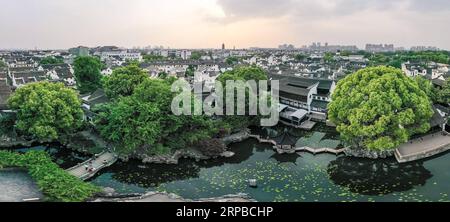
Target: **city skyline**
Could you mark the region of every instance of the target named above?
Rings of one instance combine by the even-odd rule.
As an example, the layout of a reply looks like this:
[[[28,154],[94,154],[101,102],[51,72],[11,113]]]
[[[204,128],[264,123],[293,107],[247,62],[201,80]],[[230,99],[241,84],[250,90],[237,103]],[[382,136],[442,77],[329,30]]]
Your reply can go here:
[[[315,42],[344,45],[355,45],[362,49],[368,43],[394,44],[401,47],[422,46],[434,46],[444,49],[450,49],[450,30],[445,28],[450,20],[450,2],[443,0],[435,0],[424,2],[417,0],[382,1],[330,0],[309,1],[303,0],[282,0],[278,1],[262,0],[184,0],[152,1],[136,0],[127,2],[118,0],[97,1],[77,0],[42,0],[38,1],[26,0],[0,0],[0,25],[2,29],[0,49],[64,49],[81,45],[91,47],[103,45],[115,45],[129,48],[161,45],[173,48],[220,48],[223,42],[229,48],[239,48],[260,47],[275,48],[282,44],[288,43],[299,47]]]

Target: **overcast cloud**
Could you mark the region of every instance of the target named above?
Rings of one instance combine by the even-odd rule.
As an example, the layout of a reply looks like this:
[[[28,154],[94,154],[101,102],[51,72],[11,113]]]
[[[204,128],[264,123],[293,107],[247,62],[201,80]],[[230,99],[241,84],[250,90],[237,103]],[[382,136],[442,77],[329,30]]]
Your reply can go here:
[[[157,45],[185,48],[196,48],[219,47],[223,41],[227,46],[246,47],[256,46],[267,47],[275,47],[279,44],[290,43],[300,46],[316,41],[327,42],[331,44],[356,44],[361,47],[366,43],[393,43],[400,46],[423,45],[433,45],[450,50],[450,0],[261,0],[103,0],[0,0],[0,48],[65,48],[80,45],[94,46],[101,45],[116,45],[128,47],[136,46]]]

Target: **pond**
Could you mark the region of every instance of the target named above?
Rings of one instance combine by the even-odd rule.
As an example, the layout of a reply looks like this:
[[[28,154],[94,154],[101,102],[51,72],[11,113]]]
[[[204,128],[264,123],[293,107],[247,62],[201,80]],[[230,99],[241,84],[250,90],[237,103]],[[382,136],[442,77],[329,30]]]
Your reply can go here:
[[[36,198],[42,198],[43,196],[39,190],[36,184],[26,171],[18,169],[0,169],[0,202],[20,202],[25,199]]]
[[[183,197],[193,199],[222,196],[228,194],[246,193],[258,201],[326,201],[450,201],[450,170],[450,154],[444,155],[424,161],[402,164],[398,164],[394,158],[383,160],[367,160],[326,154],[316,155],[305,153],[290,155],[277,155],[270,146],[260,144],[253,140],[248,140],[231,146],[232,150],[238,154],[232,158],[197,162],[189,160],[184,160],[178,165],[142,164],[138,162],[119,163],[112,167],[104,170],[95,178],[91,182],[100,186],[111,187],[122,193],[130,193],[152,191],[165,191],[178,194]],[[259,188],[249,188],[247,179],[257,179]]]
[[[306,201],[310,202],[319,201],[331,202],[338,201],[375,201],[379,202],[390,201],[450,201],[450,152],[439,156],[422,161],[400,164],[393,158],[381,160],[373,160],[353,158],[328,154],[313,155],[308,153],[302,153],[290,155],[279,155],[275,153],[270,145],[260,144],[255,140],[251,139],[231,145],[231,150],[237,154],[233,157],[226,159],[218,159],[206,161],[181,160],[179,165],[145,164],[135,161],[125,163],[120,162],[102,171],[89,182],[104,187],[110,187],[121,193],[144,193],[150,191],[164,191],[177,194],[185,198],[194,199],[223,196],[228,194],[247,193],[254,199],[258,201]],[[64,168],[68,168],[90,157],[88,157],[55,145],[50,145],[31,148],[47,150],[58,164]],[[257,179],[258,188],[249,188],[247,179]],[[18,151],[26,151],[31,149],[24,149]]]

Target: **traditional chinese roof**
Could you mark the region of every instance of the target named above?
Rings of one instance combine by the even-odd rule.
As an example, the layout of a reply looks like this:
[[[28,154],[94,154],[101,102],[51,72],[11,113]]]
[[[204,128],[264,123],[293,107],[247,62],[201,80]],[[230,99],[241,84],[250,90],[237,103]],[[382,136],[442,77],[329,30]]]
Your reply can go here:
[[[293,135],[290,133],[288,129],[285,129],[284,131],[277,136],[272,138],[271,139],[275,141],[277,144],[278,145],[293,145],[297,142],[297,138]]]

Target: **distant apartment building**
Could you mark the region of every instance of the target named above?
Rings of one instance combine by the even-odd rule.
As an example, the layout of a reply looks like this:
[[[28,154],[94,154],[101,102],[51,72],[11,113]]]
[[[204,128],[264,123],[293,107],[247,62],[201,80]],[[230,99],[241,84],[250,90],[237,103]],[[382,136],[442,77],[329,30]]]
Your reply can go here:
[[[142,61],[143,59],[142,54],[139,52],[130,52],[126,50],[123,50],[119,51],[112,51],[98,52],[94,54],[101,56],[100,57],[103,61],[107,60],[111,58],[118,58],[122,60],[123,61],[131,60]]]
[[[394,44],[366,44],[365,50],[369,52],[394,52],[395,50]]]
[[[91,53],[89,53],[89,48],[87,47],[79,46],[79,47],[68,49],[69,53],[75,56],[87,56]]]
[[[430,46],[414,46],[409,50],[417,52],[422,51],[439,51],[440,49],[436,47]]]
[[[291,44],[282,44],[284,45],[280,45],[278,48],[281,50],[294,50],[295,48],[295,46]]]
[[[331,45],[327,43],[322,44],[321,42],[316,42],[318,43],[314,43],[305,49],[309,51],[324,52],[335,52],[333,53],[345,51],[355,52],[359,50],[357,46],[353,45]]]
[[[180,57],[184,60],[190,59],[192,54],[192,52],[188,50],[181,50],[180,53]]]

